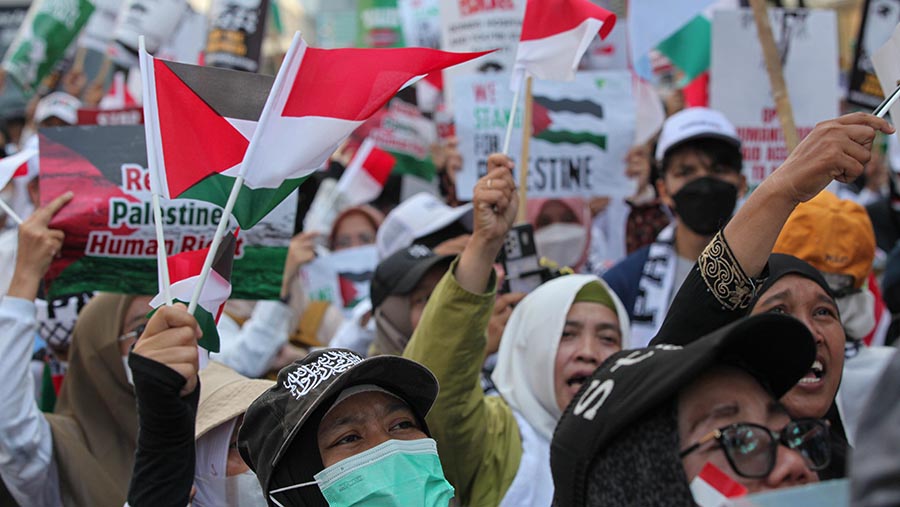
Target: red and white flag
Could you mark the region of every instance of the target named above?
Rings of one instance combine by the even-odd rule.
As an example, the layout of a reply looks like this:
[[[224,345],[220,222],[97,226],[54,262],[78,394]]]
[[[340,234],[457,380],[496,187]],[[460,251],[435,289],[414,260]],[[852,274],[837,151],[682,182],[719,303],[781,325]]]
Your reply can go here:
[[[104,110],[117,110],[137,106],[137,102],[131,94],[127,87],[125,73],[118,70],[114,75],[110,88],[106,95],[100,101],[98,108]]]
[[[7,157],[0,159],[0,189],[4,188],[13,178],[29,176],[30,167],[29,162],[37,158],[38,154],[37,150],[27,147],[17,153]]]
[[[381,193],[387,179],[396,163],[396,159],[389,153],[377,147],[371,139],[367,138],[357,151],[337,184],[337,191],[341,194],[343,203],[347,206],[356,206],[370,202],[377,198]]]
[[[489,52],[455,53],[423,48],[365,49],[323,49],[308,47],[297,33],[279,72],[241,167],[245,185],[254,188],[274,188],[286,180],[306,176],[322,166],[342,141],[367,119],[380,109],[398,92],[428,74],[472,60]]]
[[[616,15],[594,4],[589,0],[527,0],[520,41],[517,50],[512,83],[513,89],[517,89],[526,75],[545,80],[566,81],[574,80],[576,68],[596,33],[605,38],[615,25]]]
[[[730,498],[734,498],[746,495],[748,491],[744,486],[732,479],[720,469],[711,463],[706,463],[699,474],[691,481],[690,488],[696,504],[700,507],[720,507]]]

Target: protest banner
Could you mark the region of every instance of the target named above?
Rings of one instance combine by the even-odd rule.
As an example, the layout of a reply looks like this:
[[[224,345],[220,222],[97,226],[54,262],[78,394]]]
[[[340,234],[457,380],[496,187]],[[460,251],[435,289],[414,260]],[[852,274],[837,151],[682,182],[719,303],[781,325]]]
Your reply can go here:
[[[90,17],[79,38],[78,42],[79,46],[85,48],[101,53],[105,53],[107,48],[113,37],[116,27],[118,17],[124,0],[91,0],[95,8],[94,12]]]
[[[160,48],[156,56],[166,60],[191,64],[199,64],[202,60],[202,56],[207,43],[208,21],[205,15],[188,8],[172,35]]]
[[[263,38],[266,24],[269,0],[215,0],[210,10],[210,24],[205,53],[205,65],[251,72],[257,72],[259,68]]]
[[[891,37],[891,33],[900,21],[900,0],[867,0],[864,8],[856,45],[853,66],[849,75],[847,100],[851,103],[869,109],[878,105],[884,97],[872,61],[872,57],[877,49]]]
[[[625,177],[625,155],[633,143],[635,108],[630,74],[626,71],[593,71],[577,73],[575,82],[534,81],[532,134],[528,167],[528,197],[607,196],[628,196],[634,192],[634,183]],[[500,151],[511,111],[512,97],[508,75],[471,75],[455,78],[453,85],[456,102],[454,117],[460,152],[473,155],[464,157],[462,170],[457,176],[457,191],[461,199],[470,200],[476,180],[486,174],[488,154]],[[515,120],[510,151],[515,156],[521,148],[522,120]],[[516,118],[524,119],[521,103]]]
[[[788,153],[765,68],[752,12],[748,10],[734,11],[715,11],[713,18],[713,48],[711,74],[710,107],[721,111],[735,126],[742,141],[745,174],[750,188],[754,188],[786,159]],[[803,139],[818,122],[837,116],[839,112],[838,69],[836,21],[833,12],[820,10],[785,10],[770,9],[769,14],[773,35],[778,46],[799,139]]]
[[[460,65],[444,71],[444,83],[451,83],[455,77],[475,73],[500,73],[508,77],[512,71],[524,16],[526,0],[440,0],[441,38],[441,49],[448,51],[461,52],[499,50],[468,64]],[[452,87],[445,87],[445,97],[452,110],[453,98]]]
[[[74,190],[76,196],[54,219],[50,226],[65,231],[66,237],[60,257],[54,261],[47,276],[51,296],[84,291],[105,291],[155,295],[158,290],[157,253],[143,126],[44,128],[40,132],[41,199],[44,204],[68,190]],[[237,243],[232,279],[233,297],[245,299],[277,298],[280,292],[282,268],[293,229],[297,194],[293,194],[253,229],[241,230]],[[223,212],[220,207],[200,201],[179,199],[162,203],[167,256],[208,247]]]
[[[414,47],[425,47],[440,49],[441,35],[440,4],[438,0],[398,0],[397,2],[403,34],[403,38],[407,46]]]
[[[378,262],[378,253],[374,244],[337,251],[318,256],[311,262],[301,267],[299,274],[301,284],[312,301],[327,301],[345,310],[350,309],[360,301],[369,297],[370,282]]]
[[[18,31],[23,24],[28,11],[28,2],[22,2],[21,5],[8,5],[0,6],[0,54],[5,54],[15,38]]]
[[[353,47],[356,41],[358,17],[355,0],[332,0],[322,4],[315,16],[317,46],[328,49]]]
[[[426,117],[414,106],[396,98],[390,102],[389,106],[378,113],[352,134],[352,141],[360,146],[366,137],[371,138],[376,146],[392,154],[397,161],[392,172],[415,176],[430,182],[435,176],[435,168],[430,157],[430,148],[438,139],[435,123]]]
[[[30,96],[63,56],[69,46],[87,22],[95,7],[89,0],[35,0],[31,5],[14,41],[6,52],[2,65],[8,74],[23,90],[26,96]]]
[[[115,109],[87,108],[78,110],[78,125],[120,126],[127,125],[139,125],[143,124],[143,110],[142,106],[132,106],[127,108]]]
[[[871,61],[878,79],[884,96],[889,97],[900,83],[900,24],[894,30],[888,40],[871,54]],[[894,123],[896,118],[900,118],[900,103],[895,100],[891,105],[888,99],[884,105],[888,110]],[[900,139],[900,131],[895,134]]]
[[[401,24],[400,15],[396,0],[357,0],[358,23],[357,24],[356,47],[380,48],[405,47]]]
[[[135,54],[138,48],[138,38],[144,35],[148,51],[155,53],[172,35],[189,8],[186,0],[127,0],[120,11],[114,35],[114,40]],[[136,66],[136,58],[132,55],[132,59]]]

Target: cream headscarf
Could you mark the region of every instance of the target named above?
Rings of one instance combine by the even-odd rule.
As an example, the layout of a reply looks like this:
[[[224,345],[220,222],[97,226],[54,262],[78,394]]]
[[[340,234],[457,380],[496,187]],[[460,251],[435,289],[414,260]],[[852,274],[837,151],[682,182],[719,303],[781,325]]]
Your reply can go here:
[[[522,415],[537,432],[549,441],[561,415],[556,399],[554,384],[554,369],[556,353],[567,314],[578,292],[587,284],[595,282],[605,288],[614,302],[619,320],[623,350],[629,347],[630,327],[626,309],[614,292],[598,277],[591,275],[567,275],[547,282],[528,295],[516,306],[505,328],[498,353],[497,365],[491,377],[495,386],[512,409]]]

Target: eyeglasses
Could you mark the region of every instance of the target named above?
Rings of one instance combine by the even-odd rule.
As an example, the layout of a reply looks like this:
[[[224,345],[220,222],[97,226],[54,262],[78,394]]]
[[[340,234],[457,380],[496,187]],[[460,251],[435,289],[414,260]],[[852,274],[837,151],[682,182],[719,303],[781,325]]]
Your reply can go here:
[[[132,339],[138,339],[142,334],[146,328],[146,324],[141,324],[136,327],[130,332],[123,334],[118,337],[118,342],[126,341]]]
[[[831,458],[831,447],[828,422],[820,419],[798,419],[787,424],[781,432],[774,432],[764,426],[752,423],[736,423],[713,431],[703,437],[696,443],[680,452],[681,458],[695,451],[710,440],[716,440],[724,451],[730,465],[738,475],[748,478],[763,478],[769,475],[774,468],[779,443],[799,453],[803,458],[808,468],[815,471],[821,470],[829,465]]]

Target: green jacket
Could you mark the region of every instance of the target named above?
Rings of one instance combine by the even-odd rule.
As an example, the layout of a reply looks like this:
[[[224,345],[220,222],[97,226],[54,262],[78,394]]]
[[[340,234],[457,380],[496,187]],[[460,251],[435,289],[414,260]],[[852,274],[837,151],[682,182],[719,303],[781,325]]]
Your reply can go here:
[[[430,297],[417,328],[403,355],[428,367],[438,379],[441,391],[426,421],[436,442],[446,479],[456,488],[456,497],[462,507],[495,507],[499,505],[518,471],[523,451],[519,429],[511,409],[500,396],[484,396],[480,381],[480,375],[486,344],[486,332],[494,304],[496,280],[492,278],[489,293],[473,294],[460,287],[455,277],[456,260]]]

